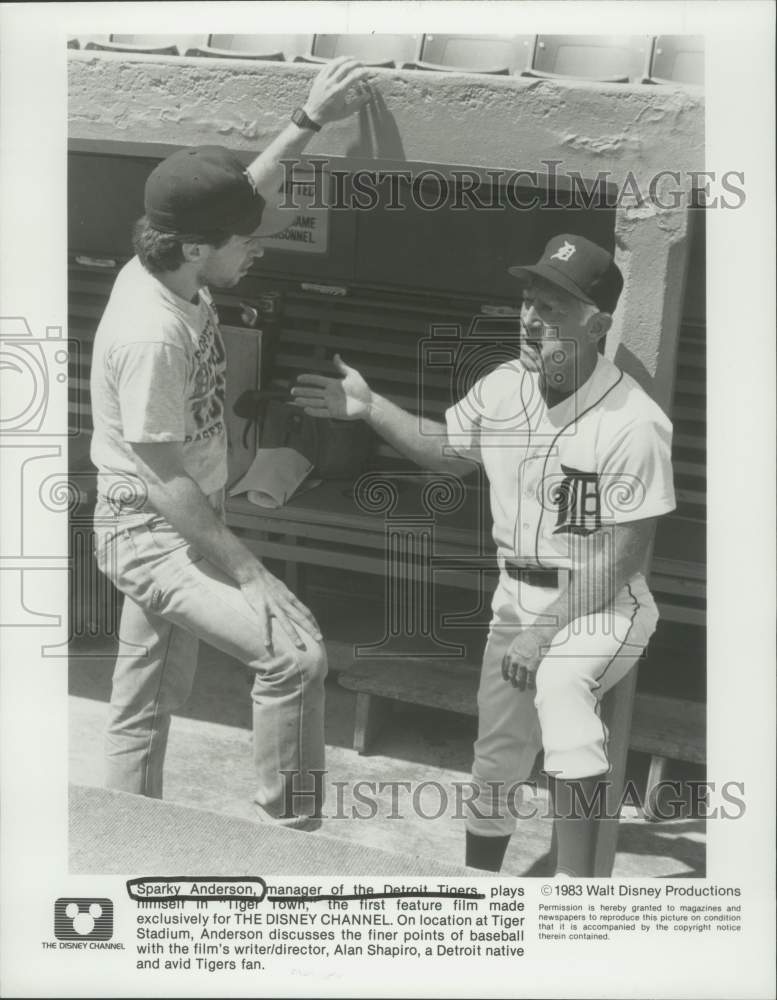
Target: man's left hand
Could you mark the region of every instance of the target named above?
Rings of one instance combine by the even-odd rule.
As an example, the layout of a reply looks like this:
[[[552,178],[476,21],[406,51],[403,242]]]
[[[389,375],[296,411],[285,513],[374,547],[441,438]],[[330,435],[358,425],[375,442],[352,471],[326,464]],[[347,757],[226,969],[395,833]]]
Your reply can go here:
[[[502,673],[503,679],[519,690],[536,690],[536,672],[549,643],[549,638],[536,629],[528,629],[518,634],[509,647],[502,660]]]
[[[312,120],[321,125],[347,117],[366,103],[372,96],[368,86],[364,81],[369,71],[358,60],[345,56],[328,61],[315,79],[304,107],[304,111]],[[355,91],[349,95],[348,92],[353,86]]]

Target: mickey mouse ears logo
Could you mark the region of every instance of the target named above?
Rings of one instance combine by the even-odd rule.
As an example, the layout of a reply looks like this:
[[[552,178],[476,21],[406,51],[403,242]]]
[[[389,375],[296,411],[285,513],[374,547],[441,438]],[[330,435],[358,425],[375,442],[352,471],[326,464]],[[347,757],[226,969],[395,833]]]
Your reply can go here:
[[[54,908],[54,929],[55,937],[60,940],[109,940],[113,933],[113,902],[106,898],[61,898],[56,900]]]

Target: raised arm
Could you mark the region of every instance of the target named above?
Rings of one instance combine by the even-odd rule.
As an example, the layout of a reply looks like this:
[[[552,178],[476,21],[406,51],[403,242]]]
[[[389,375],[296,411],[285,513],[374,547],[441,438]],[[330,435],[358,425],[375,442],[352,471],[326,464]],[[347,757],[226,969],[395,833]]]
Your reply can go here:
[[[338,354],[334,356],[334,364],[341,377],[335,378],[311,374],[300,375],[291,391],[294,403],[313,417],[365,421],[391,446],[423,468],[452,472],[462,477],[473,471],[473,463],[454,456],[448,445],[445,425],[408,412],[373,391],[358,371],[345,364]]]
[[[349,57],[341,57],[326,64],[315,79],[303,108],[309,119],[319,126],[347,117],[370,99],[370,92],[364,81],[368,71],[361,63]],[[302,152],[314,134],[314,129],[301,127],[291,121],[273,142],[250,164],[247,170],[260,194],[271,201],[280,186],[282,175],[282,160],[289,159]]]

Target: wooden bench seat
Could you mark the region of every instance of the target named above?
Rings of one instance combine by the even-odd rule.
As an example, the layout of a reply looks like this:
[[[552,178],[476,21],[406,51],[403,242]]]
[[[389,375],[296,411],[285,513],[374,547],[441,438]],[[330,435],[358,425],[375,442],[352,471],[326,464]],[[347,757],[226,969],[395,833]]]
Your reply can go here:
[[[424,369],[424,391],[420,394],[417,384],[422,358],[422,343],[434,322],[469,330],[476,310],[490,309],[472,299],[436,300],[429,296],[406,295],[402,300],[383,295],[378,303],[368,290],[354,289],[345,297],[318,298],[313,294],[286,294],[273,374],[291,380],[302,370],[333,373],[328,357],[337,350],[379,390],[398,405],[416,411],[421,403],[424,415],[439,420],[451,401],[450,371]],[[367,514],[347,499],[349,483],[326,484],[293,500],[279,511],[260,511],[238,497],[227,503],[228,524],[249,539],[257,552],[293,563],[290,582],[299,580],[298,566],[310,565],[326,566],[335,555],[338,564],[356,571],[385,575],[385,561],[376,549],[385,544],[386,518]],[[689,424],[682,406],[674,416],[678,436],[675,443],[677,511],[663,519],[657,535],[650,584],[663,621],[704,628],[706,620],[704,433],[697,423]],[[467,481],[468,503],[453,519],[435,518],[435,553],[469,557],[492,552],[487,484],[481,476],[480,482]],[[678,349],[678,364],[691,363],[690,374],[682,384],[700,404],[693,414],[694,420],[703,419],[704,370],[697,365],[705,359],[703,333],[696,324],[684,326]],[[388,472],[413,469],[416,476],[424,475],[380,442],[376,442],[374,468]],[[445,574],[445,583],[469,588],[481,584],[477,574],[453,571]],[[496,313],[487,320],[508,339],[514,318]]]
[[[344,296],[323,295],[296,281],[269,276],[254,279],[254,300],[267,293],[282,295],[282,314],[270,324],[260,319],[264,334],[275,341],[273,375],[290,381],[302,370],[333,371],[329,359],[336,350],[366,375],[379,391],[401,405],[415,409],[422,402],[425,415],[439,420],[450,399],[449,372],[424,366],[425,391],[419,395],[417,384],[422,358],[422,343],[435,324],[466,332],[477,314],[495,313],[486,321],[508,332],[512,319],[498,314],[504,303],[488,304],[473,297],[438,296],[403,290],[402,294],[350,286]],[[689,422],[682,407],[671,414],[675,423],[675,472],[679,509],[659,523],[650,582],[663,621],[701,627],[706,624],[705,600],[704,475],[705,441],[703,424],[704,332],[700,324],[684,324],[678,347],[678,365],[684,374],[677,404],[689,390],[700,403]],[[332,560],[356,572],[386,573],[380,547],[385,544],[385,518],[360,511],[348,497],[349,483],[327,483],[274,512],[257,508],[241,497],[228,501],[228,524],[243,535],[258,553],[287,562],[290,583],[298,579],[300,566],[328,566]],[[71,412],[87,432],[91,428],[87,379],[92,338],[115,272],[73,264],[70,277],[70,335],[79,341],[78,364],[71,373]],[[261,333],[241,326],[241,296],[221,292],[217,298],[228,352],[228,412],[241,390],[255,386],[262,362]],[[455,519],[435,518],[435,543],[440,554],[467,556],[494,551],[489,538],[490,522],[477,513],[488,507],[484,481],[475,487],[468,484],[469,502]],[[256,442],[249,433],[243,445],[243,422],[230,415],[230,482],[236,481],[249,466]],[[376,441],[375,469],[409,469],[388,447]],[[477,575],[451,571],[444,582],[470,588]]]
[[[230,498],[227,504],[227,522],[259,556],[283,560],[296,565],[331,565],[334,557],[339,567],[385,576],[386,519],[382,514],[364,512],[353,500],[353,484],[343,481],[332,481],[296,498],[277,510],[258,508],[242,497]],[[496,565],[488,526],[478,532],[478,491],[472,488],[462,509],[450,517],[436,516],[434,524],[436,575],[448,585],[469,588],[480,585],[477,574],[465,571],[466,565]],[[702,565],[687,561],[655,556],[649,582],[663,620],[703,627],[706,623],[706,572]],[[461,569],[443,570],[444,556],[460,556]],[[408,510],[408,531],[413,512]],[[424,474],[418,473],[420,483]]]
[[[339,674],[339,683],[357,695],[354,740],[354,749],[362,755],[369,751],[394,702],[403,702],[471,716],[477,716],[476,696],[480,669],[472,664],[418,656],[376,660],[356,660],[352,668]],[[706,760],[706,710],[702,703],[677,698],[637,693],[634,702],[628,748],[650,755],[651,760],[644,797],[643,810],[647,818],[656,820],[657,792],[669,759],[703,765]],[[610,691],[604,700],[601,714],[610,729],[608,720]]]

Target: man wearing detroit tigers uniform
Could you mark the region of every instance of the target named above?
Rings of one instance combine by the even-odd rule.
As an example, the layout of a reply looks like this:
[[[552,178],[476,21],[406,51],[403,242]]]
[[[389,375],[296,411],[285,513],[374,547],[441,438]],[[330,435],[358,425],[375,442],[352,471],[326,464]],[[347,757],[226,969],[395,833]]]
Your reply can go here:
[[[608,331],[624,279],[609,252],[581,236],[566,234],[551,238],[538,264],[509,268],[522,285],[520,357],[496,368],[447,411],[445,426],[405,412],[371,391],[358,372],[336,359],[341,379],[302,375],[293,391],[296,403],[313,415],[364,419],[392,445],[421,465],[465,474],[476,461],[487,471],[500,579],[492,601],[493,614],[478,692],[479,730],[472,773],[477,792],[467,820],[466,864],[495,872],[500,869],[516,819],[507,794],[530,775],[538,751],[543,748],[558,833],[557,875],[592,875],[597,816],[588,810],[609,770],[606,730],[599,716],[600,697],[634,666],[655,628],[658,615],[642,572],[657,517],[675,508],[671,466],[671,423],[635,381],[599,353],[598,345]]]

